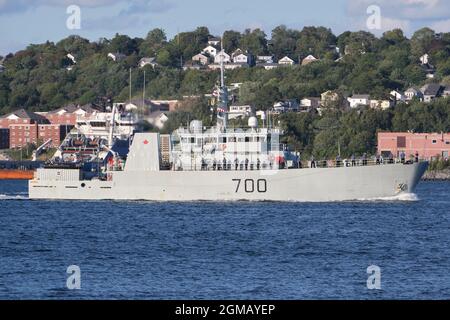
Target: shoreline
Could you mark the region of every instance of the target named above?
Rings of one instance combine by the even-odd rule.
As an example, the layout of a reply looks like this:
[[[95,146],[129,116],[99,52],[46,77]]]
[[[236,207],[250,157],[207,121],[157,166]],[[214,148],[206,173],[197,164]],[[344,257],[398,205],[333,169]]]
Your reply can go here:
[[[424,175],[423,174],[422,180],[427,181],[450,181],[450,169],[446,169],[442,170],[427,170]]]

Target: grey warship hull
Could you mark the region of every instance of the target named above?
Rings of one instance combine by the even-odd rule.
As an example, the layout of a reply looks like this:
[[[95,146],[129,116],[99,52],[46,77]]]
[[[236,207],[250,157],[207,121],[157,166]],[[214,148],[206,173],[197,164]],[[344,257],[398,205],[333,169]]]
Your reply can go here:
[[[54,170],[50,176],[66,177],[62,180],[47,178],[36,178],[29,181],[29,197],[33,199],[126,200],[181,201],[196,201],[200,200],[217,201],[243,200],[262,201],[285,201],[318,202],[373,199],[391,197],[406,193],[412,193],[427,168],[428,162],[409,164],[391,164],[353,167],[318,168],[248,171],[148,171],[133,170],[113,172],[108,181],[96,180],[82,180],[76,169],[39,169],[49,171]]]

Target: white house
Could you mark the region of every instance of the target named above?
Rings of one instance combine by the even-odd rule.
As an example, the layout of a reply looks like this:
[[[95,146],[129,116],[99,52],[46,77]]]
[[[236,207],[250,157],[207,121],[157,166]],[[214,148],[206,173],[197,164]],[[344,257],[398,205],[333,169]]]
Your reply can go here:
[[[108,53],[107,57],[112,59],[115,63],[116,62],[120,61],[126,58],[126,55],[119,53]]]
[[[240,54],[238,55],[233,57],[233,62],[236,63],[245,63],[250,64],[250,59],[249,55],[244,54]]]
[[[351,108],[355,108],[361,106],[366,106],[370,105],[370,96],[366,94],[356,94],[351,97],[348,97],[347,99]]]
[[[278,64],[281,65],[294,65],[294,63],[295,63],[293,59],[292,59],[287,56],[284,57],[278,61]]]
[[[203,54],[201,53],[192,57],[192,61],[200,63],[202,65],[207,65],[209,61],[209,58]]]
[[[307,57],[303,59],[301,65],[306,65],[310,63],[319,60],[312,55],[308,55]]]
[[[217,55],[218,51],[219,50],[215,47],[210,45],[208,46],[207,47],[203,49],[201,53],[205,54],[209,54],[211,57],[215,57]]]
[[[430,62],[429,59],[430,58],[428,54],[423,54],[425,55],[422,55],[419,59],[422,65],[430,64],[428,63]]]
[[[231,119],[242,118],[250,116],[252,114],[253,108],[251,105],[234,105],[229,107],[228,115],[230,120]]]
[[[319,106],[320,108],[321,98],[315,97],[308,97],[301,100],[300,101],[300,108],[303,110],[308,110],[317,109]]]
[[[140,60],[138,64],[140,68],[142,68],[147,65],[151,65],[154,68],[158,65],[155,57],[145,57],[141,59]]]
[[[221,40],[221,38],[217,37],[211,37],[210,39],[209,37],[208,43],[209,45],[214,46],[218,46],[220,44]]]
[[[370,100],[370,107],[374,109],[380,109],[385,110],[391,108],[393,105],[392,101],[388,100]]]
[[[214,62],[217,64],[220,64],[223,60],[223,63],[230,63],[231,61],[231,57],[223,50],[222,50],[216,54],[214,58]]]
[[[0,64],[0,73],[4,72],[5,68],[4,66]]]
[[[68,53],[66,56],[67,58],[71,60],[73,64],[76,64],[76,60],[74,56],[72,54]]]
[[[390,96],[393,97],[394,100],[398,102],[402,102],[406,101],[406,96],[402,93],[395,90],[393,90],[390,92]]]
[[[421,100],[423,99],[423,95],[421,91],[419,89],[412,87],[408,89],[404,93],[406,101],[410,101],[414,98],[416,97]]]
[[[299,110],[299,104],[296,99],[291,99],[289,100],[282,101],[276,102],[273,106],[273,110],[278,113],[293,111],[295,112]]]
[[[157,111],[150,113],[146,118],[146,120],[153,126],[161,130],[169,119],[166,113],[161,111]]]
[[[257,56],[257,60],[258,62],[267,63],[273,63],[274,61],[274,56],[269,56],[259,55],[261,56]]]

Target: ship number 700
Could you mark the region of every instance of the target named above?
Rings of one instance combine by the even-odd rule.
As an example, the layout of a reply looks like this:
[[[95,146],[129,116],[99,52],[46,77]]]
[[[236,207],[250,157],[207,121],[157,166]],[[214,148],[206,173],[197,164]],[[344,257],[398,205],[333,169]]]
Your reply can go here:
[[[260,193],[264,193],[267,192],[267,183],[266,179],[259,179],[255,181],[254,179],[245,179],[243,184],[244,189],[246,193],[252,193],[256,191]],[[237,182],[235,192],[238,193],[241,188],[241,185],[242,179],[233,179],[231,180]]]

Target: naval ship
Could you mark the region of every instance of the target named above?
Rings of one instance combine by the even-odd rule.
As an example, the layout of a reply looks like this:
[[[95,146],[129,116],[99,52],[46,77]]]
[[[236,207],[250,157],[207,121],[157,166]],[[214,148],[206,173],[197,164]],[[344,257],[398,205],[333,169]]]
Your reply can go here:
[[[58,159],[37,170],[33,179],[29,181],[29,198],[34,199],[124,200],[177,201],[227,201],[231,200],[319,202],[376,199],[397,196],[413,192],[428,166],[428,162],[390,161],[386,162],[356,161],[324,161],[312,166],[302,167],[299,154],[279,142],[283,132],[263,119],[263,125],[259,127],[257,118],[250,116],[247,128],[232,128],[228,127],[228,93],[224,81],[224,68],[221,62],[221,75],[218,90],[220,98],[216,108],[217,116],[217,126],[206,128],[200,120],[193,120],[188,127],[181,127],[169,135],[133,131],[127,139],[129,147],[125,154],[117,152],[116,144],[124,140],[116,135],[117,123],[114,108],[108,125],[109,133],[100,138],[90,137],[93,147],[90,153],[82,161]]]

